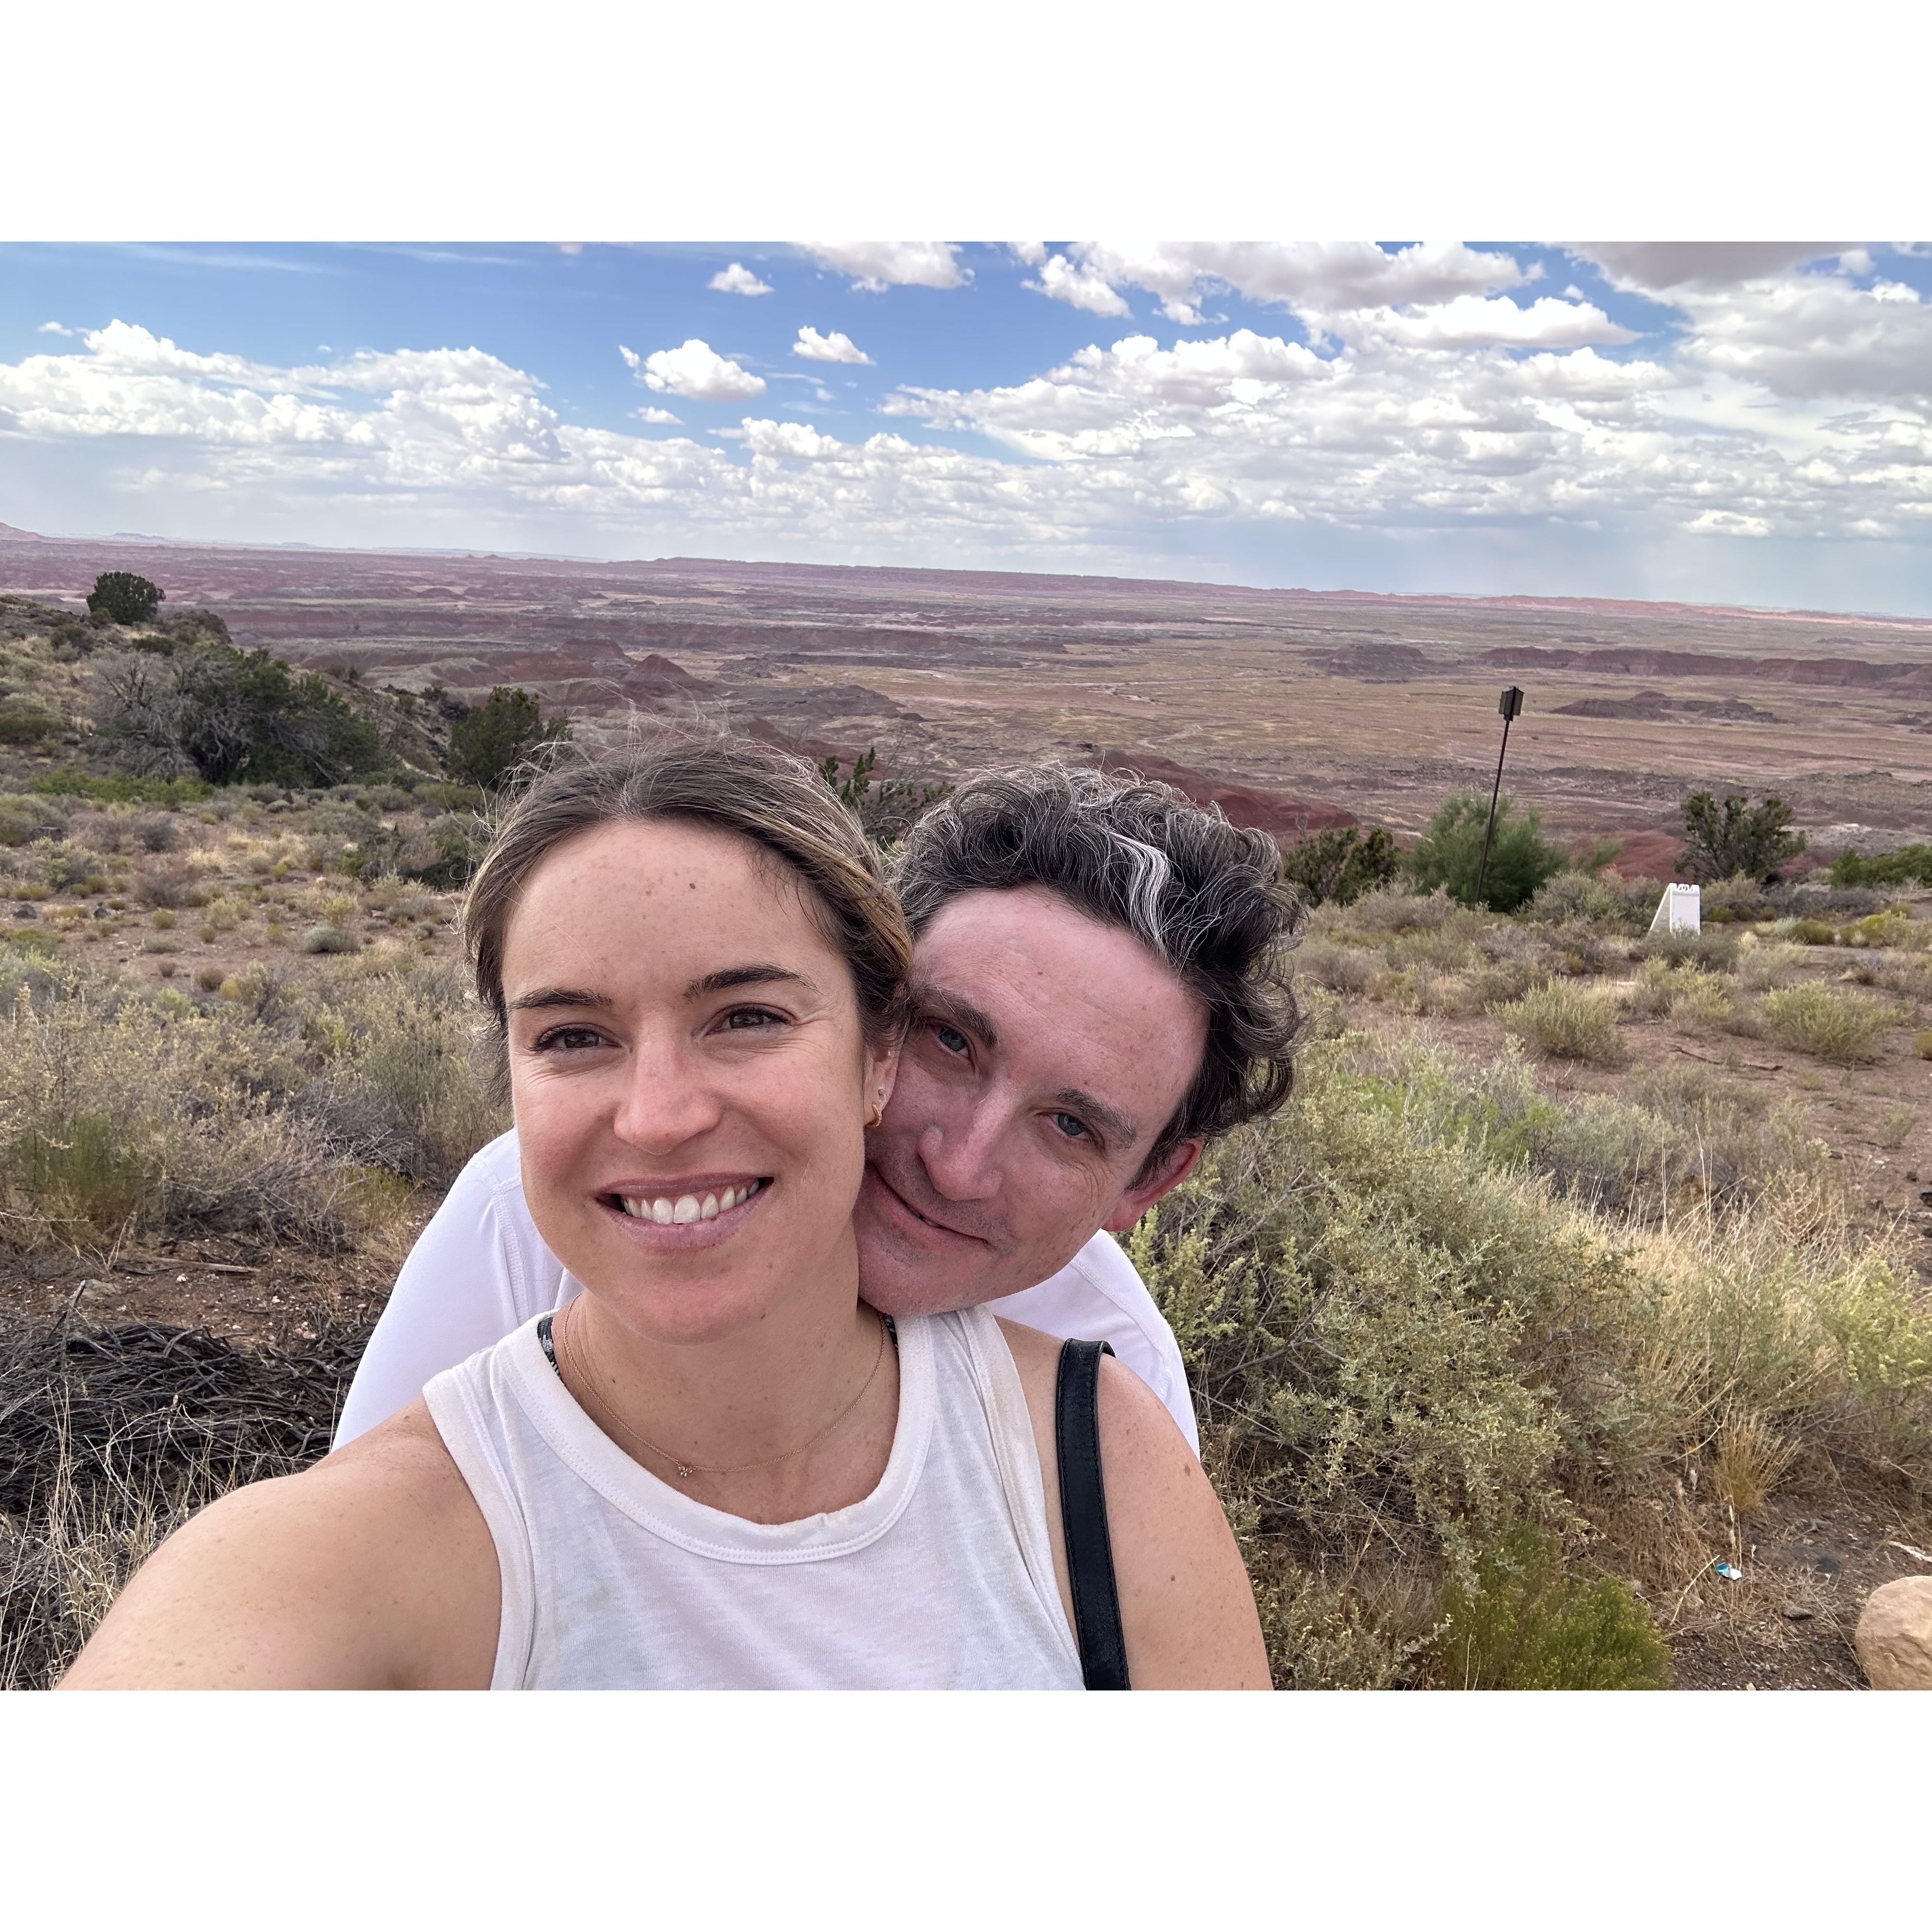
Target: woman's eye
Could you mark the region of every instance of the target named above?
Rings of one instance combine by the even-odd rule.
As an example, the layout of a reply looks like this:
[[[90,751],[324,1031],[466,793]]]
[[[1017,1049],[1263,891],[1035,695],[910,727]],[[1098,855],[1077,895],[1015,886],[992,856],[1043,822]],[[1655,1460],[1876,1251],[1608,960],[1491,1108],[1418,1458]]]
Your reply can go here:
[[[1077,1118],[1066,1112],[1056,1112],[1052,1118],[1056,1127],[1069,1138],[1090,1138],[1085,1124]]]
[[[785,1016],[768,1009],[742,1008],[734,1010],[724,1016],[723,1024],[727,1030],[758,1030],[785,1023]]]
[[[934,1036],[943,1048],[950,1054],[963,1056],[970,1052],[970,1043],[964,1035],[957,1029],[942,1023],[935,1023],[933,1030]]]
[[[535,1043],[536,1050],[540,1052],[579,1051],[601,1046],[607,1043],[602,1034],[589,1027],[566,1025],[550,1028],[540,1034]]]

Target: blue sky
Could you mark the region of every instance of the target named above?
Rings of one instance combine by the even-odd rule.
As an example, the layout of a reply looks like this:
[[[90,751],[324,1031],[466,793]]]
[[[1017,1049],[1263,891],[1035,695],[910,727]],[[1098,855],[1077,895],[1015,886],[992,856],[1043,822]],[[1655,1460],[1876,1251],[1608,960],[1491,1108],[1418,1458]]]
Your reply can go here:
[[[134,530],[186,539],[526,550],[599,556],[679,554],[1162,575],[1313,587],[1670,597],[1921,614],[1932,611],[1932,254],[1886,244],[1388,243],[1001,244],[31,246],[0,247],[0,520],[61,536]]]

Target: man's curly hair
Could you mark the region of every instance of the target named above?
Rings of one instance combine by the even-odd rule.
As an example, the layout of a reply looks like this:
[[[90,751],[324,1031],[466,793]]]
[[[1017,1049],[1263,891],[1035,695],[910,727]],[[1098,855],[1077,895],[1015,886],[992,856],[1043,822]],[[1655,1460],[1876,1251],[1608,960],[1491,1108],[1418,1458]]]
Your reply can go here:
[[[1130,930],[1172,968],[1206,1010],[1208,1027],[1202,1064],[1186,1096],[1154,1144],[1140,1172],[1150,1176],[1189,1138],[1210,1139],[1280,1108],[1292,1088],[1292,1048],[1300,1023],[1287,958],[1300,908],[1280,879],[1277,845],[1266,832],[1233,826],[1216,807],[1199,807],[1174,788],[1126,772],[1108,772],[1053,761],[974,776],[916,821],[891,872],[915,936],[953,898],[968,891],[1040,886],[1096,921]]]

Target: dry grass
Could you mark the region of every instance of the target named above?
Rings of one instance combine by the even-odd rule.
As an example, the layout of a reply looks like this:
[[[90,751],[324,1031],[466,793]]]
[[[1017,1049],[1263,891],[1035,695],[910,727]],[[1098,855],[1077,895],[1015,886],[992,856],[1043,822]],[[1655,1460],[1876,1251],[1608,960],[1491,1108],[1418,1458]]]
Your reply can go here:
[[[1617,1008],[1608,995],[1562,982],[1551,982],[1494,1010],[1506,1033],[1528,1040],[1539,1052],[1552,1058],[1573,1060],[1599,1066],[1618,1066],[1628,1062],[1628,1048],[1617,1030]]]
[[[259,965],[194,997],[168,988],[154,993],[80,962],[0,964],[0,1112],[11,1129],[0,1150],[0,1244],[20,1250],[99,1251],[125,1238],[222,1231],[338,1247],[389,1219],[415,1182],[446,1181],[500,1124],[472,1046],[460,982],[452,969],[424,964],[396,948],[324,982],[297,982]]]
[[[1894,1007],[1856,994],[1838,992],[1813,982],[1772,991],[1764,995],[1759,1007],[1766,1035],[1783,1045],[1840,1065],[1870,1064],[1880,1058],[1880,1042],[1886,1032],[1900,1023],[1901,1016]]]

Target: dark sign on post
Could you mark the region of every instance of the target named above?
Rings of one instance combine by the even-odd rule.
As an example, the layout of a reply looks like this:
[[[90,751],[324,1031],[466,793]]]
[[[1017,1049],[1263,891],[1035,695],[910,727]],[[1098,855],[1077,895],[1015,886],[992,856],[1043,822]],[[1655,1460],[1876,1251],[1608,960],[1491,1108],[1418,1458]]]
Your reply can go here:
[[[1502,691],[1498,710],[1504,722],[1501,748],[1474,895],[1478,904],[1483,903],[1483,892],[1494,827],[1510,724],[1522,711],[1525,694],[1522,688],[1512,686]]]

